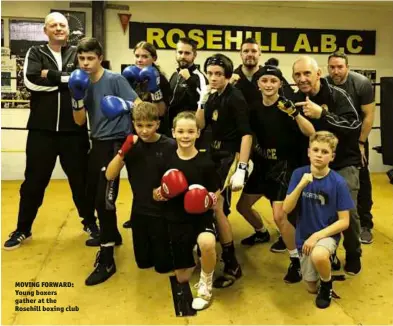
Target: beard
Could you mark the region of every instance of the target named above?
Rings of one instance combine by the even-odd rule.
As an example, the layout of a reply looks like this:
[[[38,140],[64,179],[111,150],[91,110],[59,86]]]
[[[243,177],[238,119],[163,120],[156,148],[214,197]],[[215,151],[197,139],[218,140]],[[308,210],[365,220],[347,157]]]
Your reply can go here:
[[[189,62],[182,60],[183,61],[178,61],[178,64],[179,68],[184,69],[184,68],[188,68],[191,64]]]
[[[250,70],[254,68],[259,64],[257,63],[253,62],[255,63],[243,63],[243,64],[246,68]]]

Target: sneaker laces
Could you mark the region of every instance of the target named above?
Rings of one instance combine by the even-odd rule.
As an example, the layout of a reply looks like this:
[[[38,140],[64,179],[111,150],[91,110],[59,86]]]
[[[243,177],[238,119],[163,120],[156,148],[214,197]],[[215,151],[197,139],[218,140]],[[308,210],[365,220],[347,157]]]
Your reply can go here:
[[[96,255],[96,257],[94,265],[95,269],[100,263],[101,253],[101,250],[99,250]]]

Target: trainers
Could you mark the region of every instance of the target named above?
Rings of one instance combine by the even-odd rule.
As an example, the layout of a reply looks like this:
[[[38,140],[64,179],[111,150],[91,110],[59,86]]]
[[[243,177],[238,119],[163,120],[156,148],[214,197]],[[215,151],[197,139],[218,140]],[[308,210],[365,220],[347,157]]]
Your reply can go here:
[[[360,238],[361,243],[366,244],[371,244],[373,241],[373,236],[370,229],[366,227],[362,227],[361,229]]]
[[[270,241],[270,235],[268,231],[262,232],[257,231],[257,232],[246,238],[241,241],[241,244],[244,245],[252,246],[259,243],[265,243]]]
[[[213,285],[214,288],[225,288],[230,286],[234,284],[236,280],[240,278],[242,276],[242,272],[241,268],[239,264],[234,268],[229,267],[229,264],[225,264],[224,269],[224,273],[216,279],[214,280]]]
[[[340,270],[341,266],[341,263],[339,259],[336,254],[336,252],[334,252],[330,257],[330,261],[332,270],[336,271]]]
[[[346,264],[345,262],[344,270],[347,274],[352,275],[357,275],[361,270],[361,263],[360,256],[359,254],[353,255],[348,255],[347,253],[346,260]]]
[[[102,283],[111,277],[116,271],[116,267],[115,262],[113,256],[114,250],[113,246],[109,247],[101,247],[97,254],[95,263],[94,265],[95,269],[89,276],[85,281],[85,286],[90,286]]]
[[[279,253],[286,252],[287,249],[285,244],[281,236],[280,236],[276,242],[271,246],[270,251],[275,253]]]
[[[132,225],[131,220],[126,221],[123,225],[123,228],[132,228]]]
[[[206,308],[210,305],[212,296],[212,285],[210,281],[210,284],[209,284],[201,279],[200,280],[194,287],[198,289],[197,296],[197,297],[193,299],[192,306],[193,310],[202,310]]]
[[[100,235],[100,231],[96,223],[97,222],[94,222],[84,225],[83,230],[84,231],[89,235],[91,239],[99,239]]]
[[[287,274],[285,275],[284,280],[287,283],[296,283],[301,281],[302,279],[302,277],[300,265],[300,260],[301,259],[292,257],[290,258],[291,262],[288,268]]]
[[[9,235],[9,239],[4,243],[4,249],[7,250],[11,250],[19,248],[22,243],[23,242],[32,238],[32,232],[14,231]]]
[[[332,281],[325,282],[321,280],[320,282],[320,286],[318,290],[318,292],[315,303],[318,308],[323,309],[324,309],[330,306],[331,301],[332,297]]]
[[[85,245],[91,247],[99,247],[101,243],[100,242],[100,238],[93,238],[86,240]],[[120,233],[119,233],[116,238],[115,242],[115,246],[123,245],[122,244],[122,238]]]

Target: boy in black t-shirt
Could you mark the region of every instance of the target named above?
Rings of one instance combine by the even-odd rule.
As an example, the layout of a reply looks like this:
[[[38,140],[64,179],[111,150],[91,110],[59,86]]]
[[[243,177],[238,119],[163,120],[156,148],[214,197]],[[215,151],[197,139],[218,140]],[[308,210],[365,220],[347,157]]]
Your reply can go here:
[[[109,180],[115,179],[124,165],[127,165],[128,176],[133,192],[133,200],[130,220],[132,228],[133,245],[135,258],[138,267],[143,269],[153,267],[160,273],[167,273],[173,269],[172,259],[170,254],[169,241],[166,221],[163,217],[163,204],[152,199],[152,190],[160,180],[162,175],[158,167],[164,164],[176,149],[176,141],[156,132],[160,124],[157,106],[147,102],[143,102],[134,108],[132,113],[134,126],[137,136],[130,134],[119,152],[107,167],[106,176]]]
[[[161,187],[156,188],[153,192],[154,199],[158,201],[166,201],[165,214],[169,224],[169,230],[170,242],[176,278],[179,283],[189,282],[195,266],[193,254],[193,248],[197,243],[201,252],[201,272],[197,297],[193,300],[192,307],[197,311],[205,308],[211,303],[213,276],[216,260],[216,252],[215,248],[216,240],[212,206],[217,202],[216,198],[219,194],[220,181],[215,169],[214,163],[210,159],[208,154],[198,151],[195,147],[195,142],[200,134],[194,112],[185,111],[178,114],[173,121],[173,135],[179,145],[177,150],[168,161],[165,167],[161,172],[166,175],[166,188],[170,194],[172,184],[178,184],[180,179],[186,183],[185,191],[170,199],[163,197]],[[171,172],[174,179],[169,180]],[[187,183],[189,186],[187,191]]]
[[[201,92],[201,97],[196,115],[198,124],[201,128],[211,124],[212,132],[212,140],[209,150],[212,159],[216,165],[216,169],[221,179],[221,189],[225,192],[219,196],[215,212],[220,239],[223,251],[222,256],[225,265],[223,275],[215,280],[214,286],[219,288],[231,286],[242,274],[241,268],[236,258],[231,227],[227,217],[230,212],[230,190],[237,191],[241,190],[244,185],[252,141],[251,130],[249,124],[248,106],[241,92],[229,83],[233,68],[232,60],[221,54],[216,54],[205,61],[205,69],[209,82],[208,88]]]
[[[302,148],[299,144],[303,134],[310,137],[315,131],[312,124],[301,115],[293,103],[279,95],[279,90],[282,84],[282,74],[280,68],[266,65],[262,69],[258,85],[262,93],[262,98],[250,105],[250,124],[258,143],[258,151],[254,157],[254,170],[249,179],[237,204],[237,209],[255,229],[255,233],[241,242],[245,245],[252,245],[269,241],[270,237],[268,231],[264,226],[261,218],[257,211],[251,208],[263,195],[272,202],[273,216],[274,220],[282,235],[291,257],[291,264],[284,279],[288,283],[300,282],[301,278],[299,257],[295,245],[294,230],[282,208],[292,171],[297,167]]]

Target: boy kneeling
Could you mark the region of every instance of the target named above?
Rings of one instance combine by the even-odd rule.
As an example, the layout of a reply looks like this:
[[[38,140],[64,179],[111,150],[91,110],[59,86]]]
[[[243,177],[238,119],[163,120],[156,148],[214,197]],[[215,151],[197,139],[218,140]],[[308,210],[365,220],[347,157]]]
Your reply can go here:
[[[329,163],[333,161],[338,140],[332,133],[325,131],[319,131],[310,137],[308,153],[311,165],[299,168],[294,171],[291,178],[283,208],[287,214],[294,210],[299,201],[299,215],[296,230],[296,245],[299,252],[302,274],[310,293],[317,293],[316,304],[318,308],[326,308],[330,305],[332,294],[332,286],[330,258],[337,248],[341,232],[349,227],[349,210],[354,207],[345,179],[329,168]],[[320,277],[320,285],[318,290],[317,283]]]

